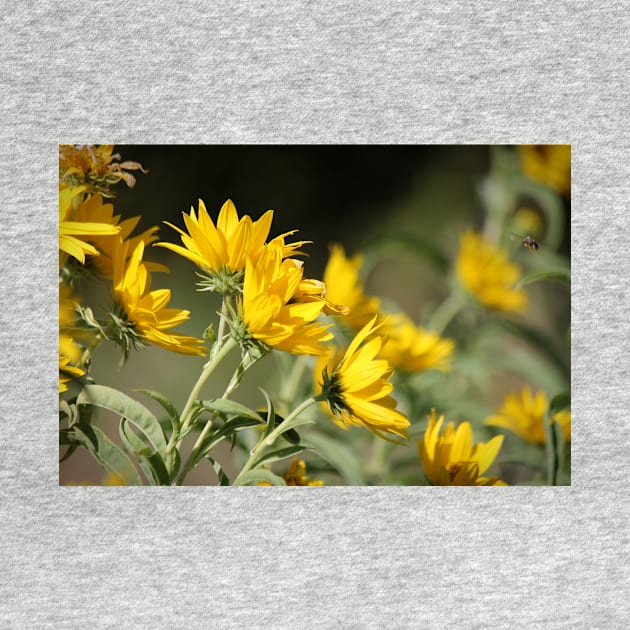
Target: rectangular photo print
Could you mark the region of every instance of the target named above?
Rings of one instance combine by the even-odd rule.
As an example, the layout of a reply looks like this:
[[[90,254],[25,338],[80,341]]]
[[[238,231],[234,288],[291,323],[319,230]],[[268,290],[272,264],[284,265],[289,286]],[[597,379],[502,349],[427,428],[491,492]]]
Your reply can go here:
[[[100,145],[59,145],[59,485],[284,486],[531,486],[571,484],[570,220],[571,196],[571,145],[311,145]]]

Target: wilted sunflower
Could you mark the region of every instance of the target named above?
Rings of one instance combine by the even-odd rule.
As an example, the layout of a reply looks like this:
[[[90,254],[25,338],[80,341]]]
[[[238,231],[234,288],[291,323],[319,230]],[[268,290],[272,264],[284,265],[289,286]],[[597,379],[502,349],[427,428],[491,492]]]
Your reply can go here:
[[[397,402],[390,394],[393,388],[389,380],[394,371],[386,360],[376,358],[382,347],[382,337],[374,336],[376,317],[373,317],[356,335],[343,355],[338,354],[318,364],[317,370],[323,380],[320,384],[327,403],[327,410],[336,422],[344,428],[346,424],[363,425],[378,436],[387,439],[387,433],[406,438],[409,421],[403,414],[396,410]]]

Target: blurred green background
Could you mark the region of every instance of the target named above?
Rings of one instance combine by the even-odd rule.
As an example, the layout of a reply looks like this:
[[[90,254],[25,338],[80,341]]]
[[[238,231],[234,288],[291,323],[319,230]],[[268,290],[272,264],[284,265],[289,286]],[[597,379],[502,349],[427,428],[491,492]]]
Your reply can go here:
[[[294,239],[314,241],[306,247],[305,277],[321,278],[328,256],[329,243],[341,243],[349,256],[370,247],[385,233],[418,237],[434,246],[453,261],[462,229],[484,222],[479,188],[491,165],[491,146],[166,146],[116,145],[115,150],[125,160],[140,162],[149,174],[137,172],[133,190],[120,183],[115,188],[114,209],[124,217],[143,216],[137,231],[160,224],[160,240],[180,243],[177,232],[161,223],[165,220],[183,228],[182,214],[197,206],[201,197],[214,220],[226,199],[232,198],[240,215],[249,214],[254,220],[269,208],[275,211],[271,237],[298,228]],[[110,344],[103,344],[94,354],[91,374],[97,382],[123,390],[158,412],[150,400],[131,391],[137,387],[160,391],[181,408],[201,368],[204,359],[181,356],[155,347],[132,353],[128,362],[119,370],[119,351]],[[402,250],[381,253],[366,277],[366,292],[380,296],[385,305],[404,311],[421,323],[449,291],[443,276],[429,260]],[[153,275],[153,288],[171,288],[171,306],[192,311],[190,321],[175,331],[197,336],[215,319],[219,302],[212,294],[196,292],[195,266],[166,249],[152,247],[144,257],[167,264],[172,273]],[[569,289],[549,283],[527,287],[535,307],[530,317],[553,337],[565,336],[569,326]],[[104,473],[91,457],[80,450],[60,469],[60,483],[100,483]],[[263,359],[247,376],[236,398],[253,408],[263,406],[262,396],[253,384],[264,386],[273,370],[274,356]],[[237,358],[231,356],[220,375],[202,391],[206,399],[221,394]],[[208,472],[202,465],[187,478],[189,484],[208,484]],[[498,404],[513,381],[509,380],[488,395],[488,404]],[[98,308],[108,296],[95,290],[85,297]],[[567,230],[559,252],[568,257],[570,238]],[[570,225],[569,204],[565,199],[566,225]],[[570,361],[568,343],[560,352]],[[515,259],[529,253],[515,250]],[[112,422],[110,435],[116,435],[116,424]]]

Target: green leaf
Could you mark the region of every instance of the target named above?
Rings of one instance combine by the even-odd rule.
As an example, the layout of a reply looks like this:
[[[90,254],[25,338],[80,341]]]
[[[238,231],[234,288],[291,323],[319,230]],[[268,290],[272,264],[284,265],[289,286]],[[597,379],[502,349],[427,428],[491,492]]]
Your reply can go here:
[[[312,449],[321,457],[333,466],[344,478],[349,484],[362,486],[366,484],[361,472],[361,463],[358,457],[354,451],[337,440],[318,434],[311,434],[304,439],[302,445]]]
[[[179,413],[171,401],[161,393],[145,389],[136,389],[135,391],[146,394],[161,405],[167,413],[169,419],[171,423],[172,431],[179,436],[180,424],[180,417]]]
[[[222,468],[218,462],[211,457],[208,456],[207,458],[210,462],[217,475],[219,481],[219,485],[224,486],[230,486],[231,484],[229,479],[227,475]]]
[[[145,406],[119,391],[111,388],[99,385],[87,385],[80,393],[77,399],[77,405],[95,405],[109,410],[126,418],[140,429],[149,439],[155,450],[164,455],[167,447],[165,436],[157,419]]]
[[[557,395],[550,401],[548,411],[548,417],[552,417],[559,411],[566,409],[570,409],[571,405],[571,400],[570,393],[565,392]]]
[[[239,416],[254,419],[261,423],[262,421],[260,414],[243,405],[228,399],[214,399],[216,400],[202,401],[201,405],[204,409],[226,416]]]
[[[531,273],[524,276],[515,284],[515,290],[527,285],[540,280],[557,280],[570,285],[571,283],[571,275],[569,270],[551,270],[547,271],[540,271]]]
[[[101,430],[94,426],[73,426],[72,431],[76,440],[82,444],[95,458],[104,467],[110,472],[120,477],[128,485],[143,485],[141,479],[131,461],[124,451],[110,440]]]
[[[274,486],[286,486],[286,483],[283,478],[275,474],[268,470],[259,468],[260,469],[251,470],[239,477],[234,483],[234,485],[242,486],[253,485],[260,481],[265,481]]]
[[[301,445],[297,446],[294,445],[282,448],[275,451],[264,454],[252,464],[252,467],[256,467],[264,464],[268,465],[275,462],[283,460],[309,449]]]
[[[130,424],[125,418],[121,418],[119,430],[121,439],[124,445],[131,454],[135,455],[139,465],[147,478],[153,481],[155,485],[170,485],[171,478],[162,459],[158,453],[154,452],[150,443],[148,443],[145,437],[136,434]]]
[[[267,414],[266,427],[263,434],[263,438],[266,438],[274,429],[276,425],[275,414],[275,410],[270,398],[266,392],[266,391],[261,388],[259,388],[265,397],[267,404]]]
[[[201,459],[214,448],[217,444],[233,435],[239,431],[256,426],[260,426],[264,421],[259,417],[257,419],[237,417],[226,422],[215,431],[208,436],[200,448],[199,457]]]

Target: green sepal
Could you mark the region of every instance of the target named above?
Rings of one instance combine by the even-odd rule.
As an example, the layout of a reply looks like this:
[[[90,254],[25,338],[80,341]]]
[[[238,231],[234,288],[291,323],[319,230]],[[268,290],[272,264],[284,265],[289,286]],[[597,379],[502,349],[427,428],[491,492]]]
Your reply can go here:
[[[164,433],[157,419],[145,406],[119,391],[111,388],[99,385],[87,385],[79,394],[76,405],[95,405],[109,410],[126,418],[140,429],[147,437],[154,448],[164,456],[167,446]]]
[[[73,437],[92,454],[95,458],[105,469],[121,478],[128,485],[136,486],[143,485],[141,478],[129,458],[124,451],[110,440],[104,432],[94,426],[74,426],[72,429]]]

